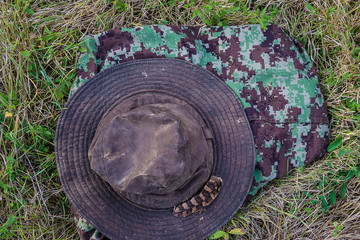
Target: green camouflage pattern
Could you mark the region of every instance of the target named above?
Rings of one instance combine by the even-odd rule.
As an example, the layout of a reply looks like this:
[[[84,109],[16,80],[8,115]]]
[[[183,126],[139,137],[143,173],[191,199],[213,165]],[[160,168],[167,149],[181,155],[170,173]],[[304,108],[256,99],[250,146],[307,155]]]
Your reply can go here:
[[[256,156],[257,160],[252,188],[248,195],[253,195],[263,186],[273,179],[283,176],[288,173],[291,169],[305,166],[323,155],[329,142],[329,128],[326,107],[315,70],[308,55],[299,42],[286,35],[281,29],[274,25],[269,25],[265,31],[258,25],[212,27],[152,25],[132,28],[120,28],[84,38],[81,45],[86,51],[79,57],[77,72],[77,78],[71,90],[71,94],[85,82],[97,73],[105,69],[120,63],[136,59],[155,58],[176,58],[191,62],[205,68],[223,80],[238,96],[243,106],[253,132],[256,150]]]
[[[70,209],[72,213],[76,226],[78,232],[80,237],[80,239],[93,240],[106,240],[110,239],[108,238],[102,234],[93,226],[83,217],[71,206]]]

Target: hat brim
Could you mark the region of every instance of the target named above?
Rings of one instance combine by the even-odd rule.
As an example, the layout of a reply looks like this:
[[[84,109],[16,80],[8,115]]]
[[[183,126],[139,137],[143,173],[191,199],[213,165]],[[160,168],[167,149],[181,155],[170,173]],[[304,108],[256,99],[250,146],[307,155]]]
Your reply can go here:
[[[214,232],[231,218],[244,202],[252,183],[255,163],[255,152],[253,136],[247,119],[240,101],[234,92],[222,81],[217,77],[203,68],[182,60],[170,59],[146,59],[126,62],[104,70],[85,83],[69,100],[59,118],[56,134],[55,152],[60,179],[64,190],[70,202],[75,208],[82,215],[102,233],[110,238],[120,239],[202,239]],[[120,196],[89,167],[88,150],[97,127],[103,115],[115,103],[134,95],[147,92],[156,92],[166,94],[187,102],[200,114],[211,131],[213,136],[214,158],[214,175],[221,177],[223,181],[223,186],[217,198],[203,211],[184,218],[174,216],[171,209],[156,210],[140,208],[126,201]]]

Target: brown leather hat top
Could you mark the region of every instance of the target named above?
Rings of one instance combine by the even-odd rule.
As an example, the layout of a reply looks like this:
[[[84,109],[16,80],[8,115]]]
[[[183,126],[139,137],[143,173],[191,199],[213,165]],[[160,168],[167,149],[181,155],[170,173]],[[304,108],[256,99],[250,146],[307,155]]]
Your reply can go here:
[[[91,167],[102,179],[110,184],[114,190],[131,202],[150,208],[170,208],[184,201],[198,192],[210,176],[213,164],[213,150],[211,141],[209,137],[209,131],[199,114],[186,102],[163,94],[149,93],[143,93],[131,97],[120,103],[116,103],[113,109],[103,116],[99,124],[96,133],[89,150],[89,158]]]

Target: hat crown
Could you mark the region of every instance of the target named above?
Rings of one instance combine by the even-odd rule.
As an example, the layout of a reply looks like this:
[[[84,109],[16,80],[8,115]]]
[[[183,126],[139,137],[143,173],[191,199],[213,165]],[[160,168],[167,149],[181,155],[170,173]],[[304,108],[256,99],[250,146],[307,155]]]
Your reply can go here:
[[[163,208],[172,207],[195,194],[208,179],[212,169],[212,146],[206,138],[203,127],[204,123],[199,123],[200,118],[189,105],[184,102],[170,103],[164,103],[160,102],[141,105],[124,112],[121,106],[115,108],[101,120],[89,151],[89,157],[91,168],[119,194],[136,204],[152,208]]]

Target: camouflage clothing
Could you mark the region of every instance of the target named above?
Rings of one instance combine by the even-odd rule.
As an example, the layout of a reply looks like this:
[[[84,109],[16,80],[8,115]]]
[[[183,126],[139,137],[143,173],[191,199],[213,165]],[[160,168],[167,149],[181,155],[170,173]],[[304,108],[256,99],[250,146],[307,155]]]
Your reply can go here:
[[[82,45],[87,51],[80,56],[78,64],[77,79],[71,90],[71,94],[86,81],[100,71],[120,63],[135,59],[156,58],[179,58],[193,63],[203,67],[223,80],[240,98],[251,126],[255,141],[257,161],[252,188],[249,194],[253,195],[263,186],[273,179],[287,174],[291,169],[307,165],[324,154],[329,140],[329,129],[326,108],[315,71],[310,59],[300,43],[286,35],[282,30],[273,25],[269,25],[265,31],[258,25],[217,27],[186,27],[153,25],[133,28],[121,28],[85,38]],[[90,228],[83,228],[85,232]]]
[[[96,229],[84,218],[71,206],[70,210],[71,210],[73,216],[75,221],[76,227],[78,231],[80,238],[80,239],[93,240],[108,240],[108,238],[102,234]]]

